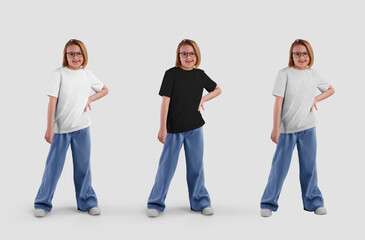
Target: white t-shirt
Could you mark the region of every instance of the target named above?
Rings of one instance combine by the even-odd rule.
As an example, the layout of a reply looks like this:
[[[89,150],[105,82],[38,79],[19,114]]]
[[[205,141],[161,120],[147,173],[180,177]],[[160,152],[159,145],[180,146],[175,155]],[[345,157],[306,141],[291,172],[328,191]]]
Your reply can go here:
[[[293,133],[309,129],[317,125],[314,110],[311,113],[310,109],[316,95],[316,90],[318,89],[322,92],[328,90],[330,84],[320,76],[318,75],[317,71],[312,69],[298,70],[292,67],[288,67],[279,71],[272,94],[275,96],[279,96],[284,98],[283,103],[280,122],[280,133]]]
[[[86,69],[72,70],[66,67],[62,67],[54,71],[48,88],[47,95],[57,97],[57,102],[54,121],[54,133],[67,133],[77,131],[90,126],[91,122],[88,112],[84,112],[85,107],[89,98],[91,89],[97,92],[103,88],[104,84],[93,75],[90,71]]]

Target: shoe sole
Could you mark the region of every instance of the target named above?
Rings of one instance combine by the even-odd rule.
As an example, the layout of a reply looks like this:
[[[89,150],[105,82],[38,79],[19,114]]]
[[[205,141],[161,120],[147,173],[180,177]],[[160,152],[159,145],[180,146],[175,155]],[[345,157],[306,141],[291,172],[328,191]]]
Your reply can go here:
[[[94,213],[92,212],[88,212],[88,214],[92,216],[96,216],[101,215],[101,212]]]
[[[152,209],[152,210],[156,210],[157,211],[149,212],[150,209],[148,209],[147,214],[148,217],[154,218],[160,215],[162,213],[156,209]]]
[[[38,218],[42,218],[42,217],[46,216],[46,213],[34,213],[34,216]]]
[[[152,214],[147,214],[148,217],[153,218],[158,217],[160,214],[160,212]]]
[[[261,217],[265,217],[264,218],[272,216],[272,211],[268,212],[270,211],[266,211],[264,212],[260,212]]]

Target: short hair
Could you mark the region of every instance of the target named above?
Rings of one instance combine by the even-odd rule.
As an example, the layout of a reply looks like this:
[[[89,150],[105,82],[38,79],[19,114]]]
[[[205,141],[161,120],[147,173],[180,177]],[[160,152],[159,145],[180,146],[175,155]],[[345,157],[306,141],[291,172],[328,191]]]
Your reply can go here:
[[[63,60],[62,65],[63,67],[67,67],[68,66],[67,57],[67,48],[70,46],[75,45],[79,46],[83,55],[83,59],[82,68],[85,68],[88,62],[88,55],[86,47],[82,41],[75,39],[70,39],[66,44],[64,48],[63,55]]]
[[[293,48],[298,45],[302,45],[305,46],[309,54],[310,62],[309,60],[308,68],[311,68],[314,62],[314,55],[312,47],[308,41],[301,39],[296,39],[292,44],[290,50],[289,54],[290,54],[289,58],[289,62],[288,66],[290,67],[294,67],[293,52]]]
[[[181,67],[180,54],[180,48],[185,45],[189,45],[192,46],[196,55],[196,62],[195,66],[196,68],[200,65],[201,59],[200,49],[199,48],[196,42],[192,40],[188,39],[183,39],[179,44],[177,48],[176,55],[176,64],[175,62],[176,67]]]

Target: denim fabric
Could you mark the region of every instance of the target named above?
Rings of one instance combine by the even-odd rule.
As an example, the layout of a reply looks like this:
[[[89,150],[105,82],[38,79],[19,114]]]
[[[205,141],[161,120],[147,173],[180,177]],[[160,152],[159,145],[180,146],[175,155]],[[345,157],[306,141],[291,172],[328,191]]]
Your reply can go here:
[[[189,194],[190,205],[192,210],[199,211],[211,205],[209,195],[204,185],[203,154],[204,145],[203,142],[203,129],[201,127],[193,130],[181,133],[168,133],[165,142],[154,184],[153,188],[149,197],[147,207],[161,211],[164,211],[165,207],[165,201],[169,186],[176,169],[179,155],[182,145],[184,146],[187,170],[187,179]]]
[[[49,154],[47,158],[45,170],[43,175],[42,182],[35,200],[34,207],[43,209],[49,212],[52,208],[52,201],[56,186],[64,166],[67,151],[71,143],[74,171],[74,180],[78,209],[82,211],[86,211],[98,205],[96,195],[91,185],[90,158],[90,132],[89,127],[78,131],[68,133],[54,134]]]

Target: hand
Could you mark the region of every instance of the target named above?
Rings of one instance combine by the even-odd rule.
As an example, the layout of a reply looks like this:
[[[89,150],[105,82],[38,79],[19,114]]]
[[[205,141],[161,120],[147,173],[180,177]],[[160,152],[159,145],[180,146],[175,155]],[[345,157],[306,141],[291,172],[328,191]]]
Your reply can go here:
[[[198,110],[199,112],[200,110],[201,109],[205,110],[204,107],[204,105],[203,105],[205,102],[203,98],[202,98],[199,105]]]
[[[318,102],[317,97],[315,97],[312,105],[310,110],[312,113],[313,110],[313,106],[317,111],[317,106],[316,105]]]
[[[158,140],[162,143],[163,143],[164,145],[165,141],[167,134],[167,130],[165,127],[164,129],[160,129],[158,135]]]
[[[51,144],[52,142],[52,141],[54,134],[54,129],[52,128],[48,129],[48,127],[45,134],[45,137],[44,137],[47,142]]]
[[[89,97],[86,107],[85,105],[85,107],[84,112],[88,111],[87,110],[88,107],[91,111],[91,101]]]
[[[278,142],[278,141],[280,134],[280,129],[278,128],[273,128],[271,135],[271,139],[273,142],[277,144]]]

